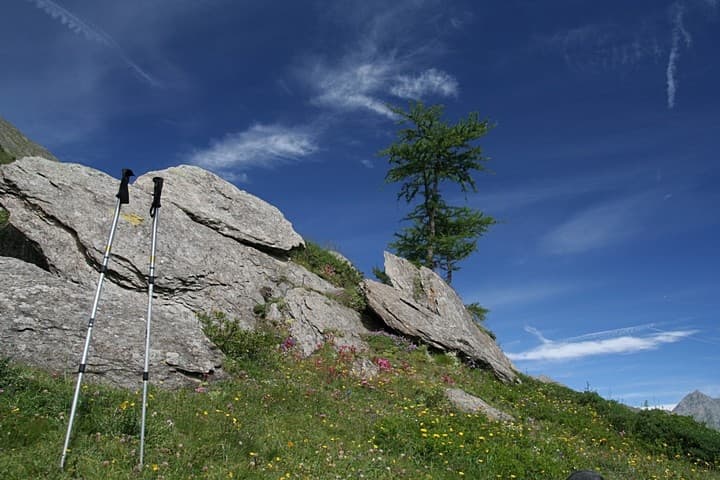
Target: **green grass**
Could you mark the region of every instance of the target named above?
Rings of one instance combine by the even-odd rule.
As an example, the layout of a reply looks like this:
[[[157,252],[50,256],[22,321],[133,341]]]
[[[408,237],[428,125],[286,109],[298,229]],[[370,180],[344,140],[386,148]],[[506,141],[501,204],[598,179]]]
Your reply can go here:
[[[522,385],[504,385],[485,372],[465,366],[452,355],[434,353],[397,337],[381,334],[369,336],[370,350],[361,355],[380,367],[376,377],[367,379],[352,372],[361,354],[351,349],[336,350],[328,344],[310,358],[301,358],[285,338],[285,348],[277,348],[283,335],[227,329],[209,333],[234,355],[238,368],[233,379],[171,392],[151,388],[147,429],[146,464],[136,473],[140,393],[87,384],[83,387],[80,406],[65,472],[58,467],[75,376],[53,375],[0,361],[0,469],[3,479],[139,478],[176,479],[346,479],[563,479],[575,468],[599,469],[607,479],[720,479],[720,451],[712,449],[720,434],[683,419],[680,429],[667,414],[637,413],[590,393],[578,393],[557,385],[545,384],[524,377]],[[507,424],[492,422],[480,414],[460,414],[449,405],[442,392],[449,386],[462,388],[514,416],[516,421]],[[703,438],[709,449],[697,450],[692,439]],[[655,425],[659,430],[634,428],[639,425]]]
[[[15,159],[15,157],[14,157],[8,153],[1,147],[0,148],[0,165],[5,164],[12,163]]]
[[[346,262],[332,254],[329,250],[325,249],[313,242],[307,241],[305,248],[294,250],[291,254],[292,261],[306,268],[335,286],[344,290],[335,299],[352,309],[362,312],[366,307],[366,299],[359,286],[363,279],[362,273]]]

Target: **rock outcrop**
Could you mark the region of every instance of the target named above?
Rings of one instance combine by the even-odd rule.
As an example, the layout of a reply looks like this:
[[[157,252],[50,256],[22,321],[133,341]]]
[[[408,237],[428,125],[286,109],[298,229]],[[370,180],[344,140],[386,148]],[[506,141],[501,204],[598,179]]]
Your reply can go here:
[[[192,312],[222,311],[248,329],[254,328],[257,321],[254,309],[266,302],[265,297],[288,298],[288,319],[299,346],[306,352],[312,351],[326,330],[341,330],[331,321],[343,307],[326,299],[340,292],[337,288],[287,258],[288,250],[302,243],[302,239],[277,209],[238,189],[216,176],[192,167],[179,167],[144,175],[129,187],[131,202],[122,207],[106,279],[108,286],[136,293],[145,292],[152,223],[148,214],[151,198],[152,176],[161,175],[165,180],[159,220],[155,292],[159,301]],[[13,255],[37,265],[51,275],[84,289],[89,302],[96,284],[115,207],[118,180],[98,171],[76,164],[54,162],[39,158],[25,158],[0,168],[0,205],[10,212],[8,223],[3,229],[5,238],[0,245],[21,245],[10,253],[0,249],[0,255]],[[364,328],[357,313],[345,309],[337,321],[348,331],[348,343],[355,344]],[[192,200],[206,197],[212,191],[213,200],[194,206]],[[82,323],[63,326],[85,332]],[[238,220],[247,216],[254,219],[249,226]],[[44,341],[44,331],[36,331],[38,341]],[[297,300],[300,292],[307,292],[305,299]],[[258,228],[268,231],[262,239]]]
[[[456,351],[471,360],[489,368],[500,379],[506,382],[516,381],[517,376],[511,363],[493,340],[475,324],[458,295],[434,272],[424,267],[418,268],[408,261],[386,252],[385,257],[385,271],[392,282],[392,286],[369,280],[364,280],[364,287],[368,300],[369,307],[391,328],[403,334],[420,340],[438,349]]]

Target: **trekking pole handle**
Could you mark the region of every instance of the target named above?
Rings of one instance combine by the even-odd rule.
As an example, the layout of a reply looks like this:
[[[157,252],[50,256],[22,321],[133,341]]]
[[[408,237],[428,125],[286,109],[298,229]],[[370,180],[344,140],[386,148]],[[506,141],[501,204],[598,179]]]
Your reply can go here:
[[[116,196],[120,200],[120,204],[129,204],[129,192],[128,188],[130,177],[135,176],[131,169],[122,169],[122,176],[120,185],[119,190]]]
[[[157,208],[161,208],[161,197],[164,180],[162,177],[153,177],[154,186],[153,199],[150,211],[150,216],[154,218]]]

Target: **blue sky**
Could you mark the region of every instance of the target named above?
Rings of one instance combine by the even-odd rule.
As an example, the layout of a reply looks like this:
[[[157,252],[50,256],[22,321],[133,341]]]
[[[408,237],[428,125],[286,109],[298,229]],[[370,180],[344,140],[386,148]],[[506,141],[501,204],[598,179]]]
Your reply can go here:
[[[446,105],[446,119],[454,121],[474,110],[497,125],[481,142],[493,173],[477,176],[479,192],[466,201],[501,220],[479,243],[479,249],[456,274],[454,285],[466,302],[479,302],[492,310],[487,323],[521,372],[547,375],[578,390],[589,388],[604,396],[631,404],[672,405],[694,389],[720,397],[720,255],[720,188],[720,94],[720,4],[717,0],[635,1],[436,1],[432,0],[358,1],[96,0],[9,0],[3,3],[3,26],[0,30],[0,114],[65,161],[83,163],[117,176],[124,166],[140,173],[186,162],[209,168],[281,209],[302,236],[339,250],[367,273],[382,263],[382,254],[409,208],[395,200],[399,186],[384,184],[387,161],[376,154],[394,140],[397,127],[387,105],[407,105],[411,99]]]

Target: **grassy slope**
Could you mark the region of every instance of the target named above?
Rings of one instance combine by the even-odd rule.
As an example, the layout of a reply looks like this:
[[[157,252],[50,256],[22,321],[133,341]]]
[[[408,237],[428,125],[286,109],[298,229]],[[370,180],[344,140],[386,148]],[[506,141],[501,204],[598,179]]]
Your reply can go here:
[[[463,478],[484,479],[564,479],[573,468],[597,468],[609,479],[720,479],[720,457],[709,463],[695,459],[694,455],[651,444],[611,425],[612,405],[591,394],[581,394],[556,385],[542,384],[526,378],[522,385],[502,385],[483,372],[461,365],[453,356],[433,353],[385,336],[372,337],[369,359],[388,359],[391,366],[369,381],[349,372],[358,355],[348,350],[337,353],[328,346],[308,359],[297,358],[292,348],[283,354],[267,348],[269,335],[243,340],[244,353],[230,365],[234,380],[173,392],[152,389],[149,411],[146,462],[141,475],[132,472],[138,449],[139,393],[85,385],[66,472],[60,473],[58,466],[74,378],[60,378],[28,369],[0,365],[0,460],[4,479],[49,478],[214,478],[323,479],[346,478],[387,479]],[[513,424],[490,423],[484,416],[460,414],[449,406],[442,393],[449,384],[479,395],[517,418]]]
[[[0,116],[0,164],[12,162],[14,159],[26,156],[38,156],[57,161],[57,158],[52,155],[47,149],[37,144],[23,135],[20,131]]]

